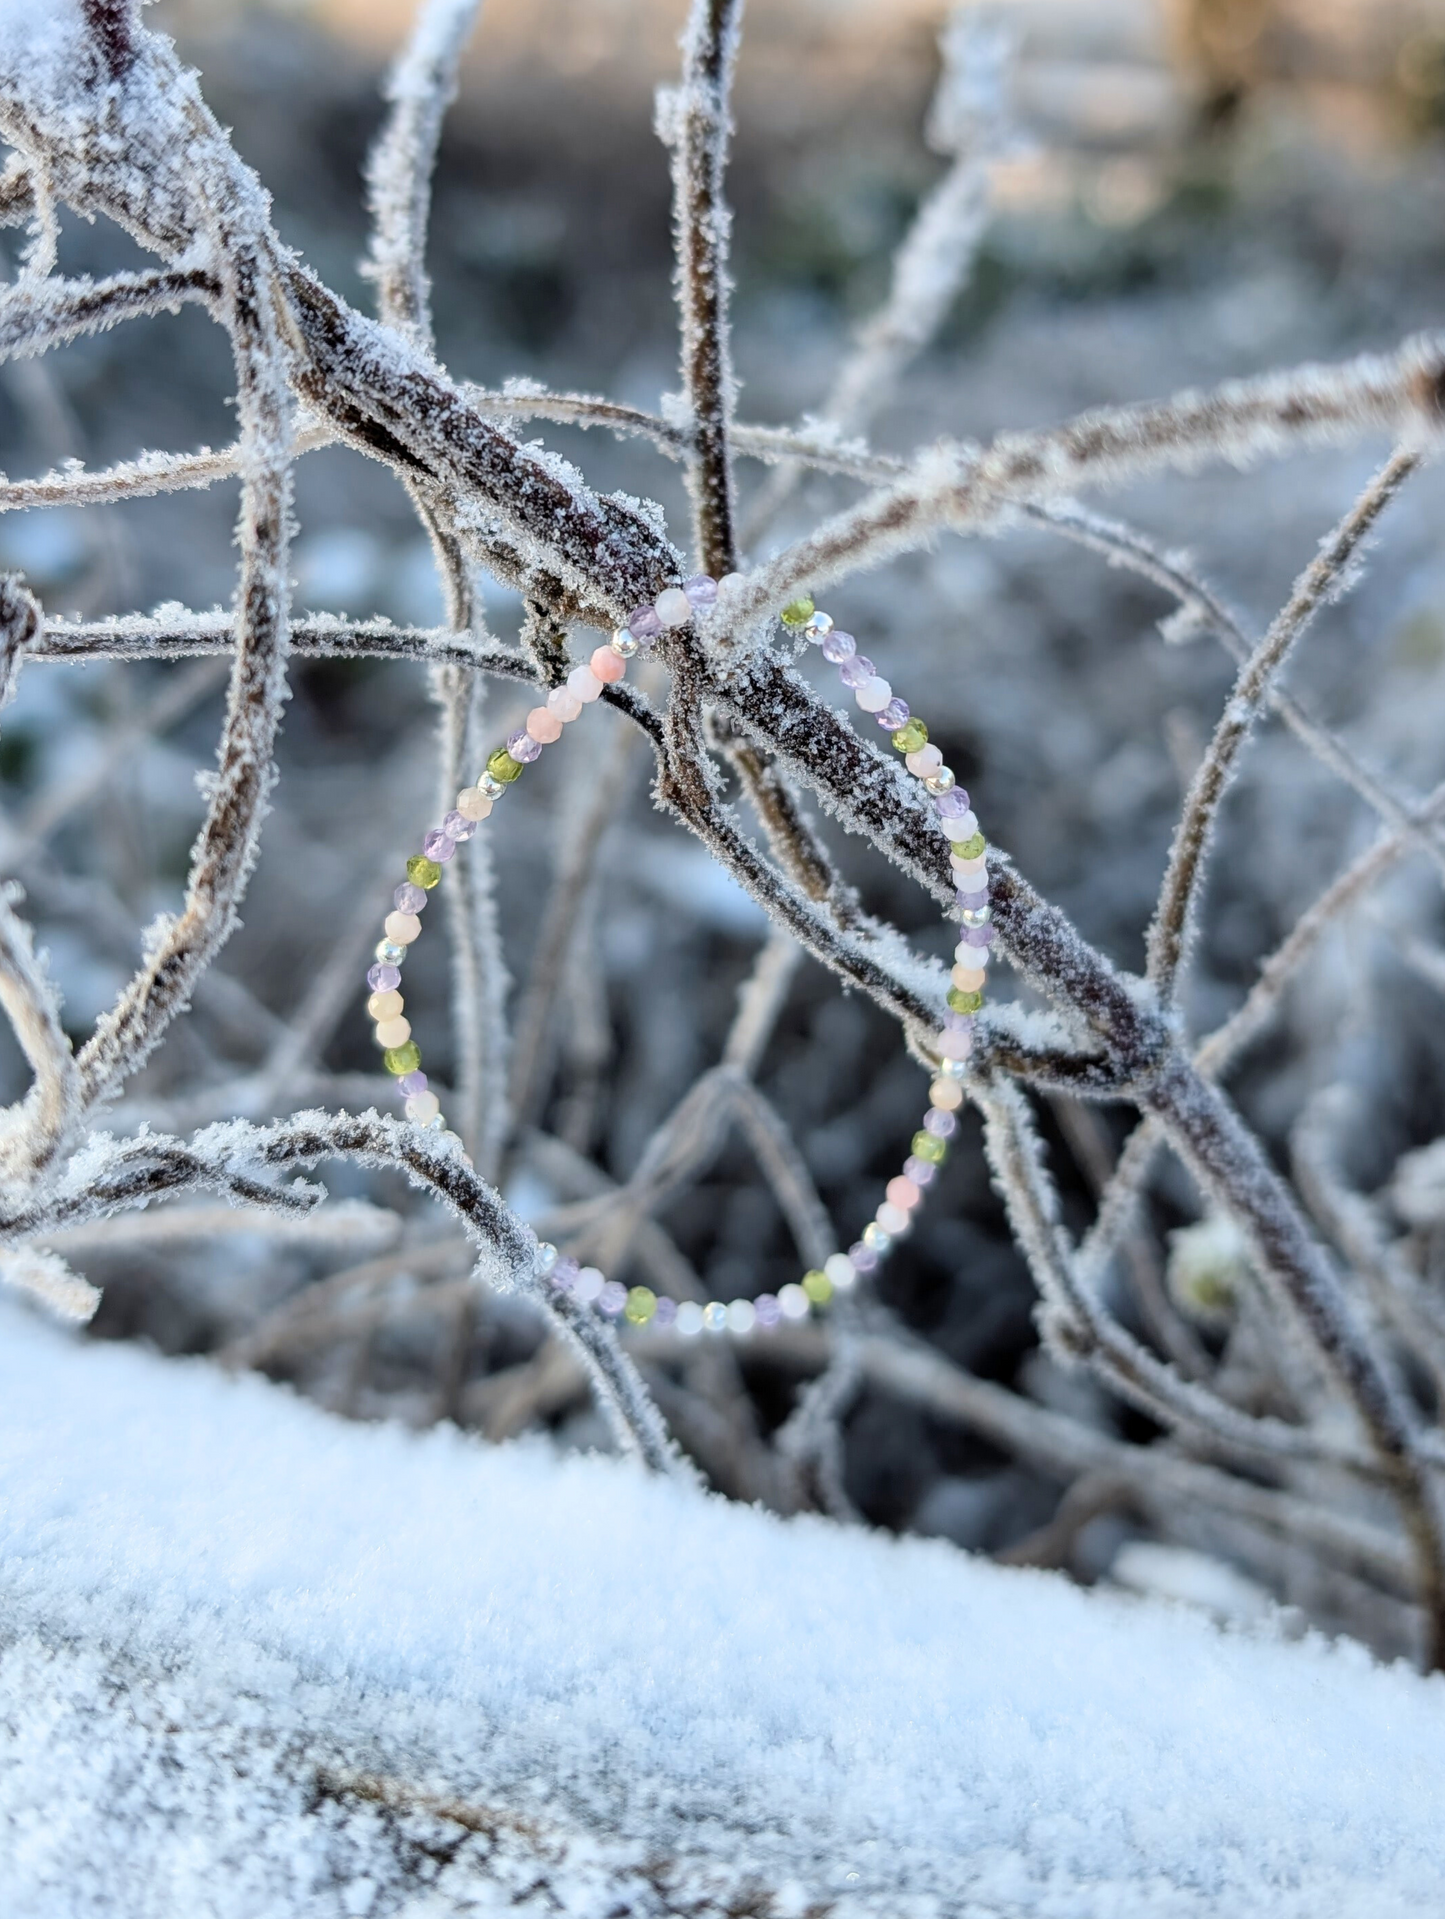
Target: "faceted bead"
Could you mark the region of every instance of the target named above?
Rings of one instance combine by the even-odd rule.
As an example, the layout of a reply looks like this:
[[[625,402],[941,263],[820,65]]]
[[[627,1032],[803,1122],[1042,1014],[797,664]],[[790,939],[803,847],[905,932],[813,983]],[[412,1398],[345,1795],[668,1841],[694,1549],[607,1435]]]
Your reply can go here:
[[[441,865],[432,859],[423,855],[416,855],[408,859],[406,868],[409,879],[422,888],[429,891],[439,883],[441,876]]]
[[[972,1034],[944,1031],[940,1037],[938,1049],[945,1063],[966,1061],[973,1050],[974,1039]]]
[[[992,944],[996,936],[996,929],[991,925],[973,925],[965,924],[960,930],[960,944],[983,947]]]
[[[629,1323],[636,1325],[645,1325],[655,1316],[658,1304],[657,1296],[653,1290],[645,1286],[638,1285],[632,1287],[626,1294],[625,1316]]]
[[[801,1283],[802,1288],[810,1304],[818,1306],[826,1304],[832,1297],[834,1289],[831,1281],[824,1271],[813,1269],[804,1274]]]
[[[682,589],[692,607],[702,609],[710,607],[716,603],[719,589],[718,584],[711,576],[700,574],[685,581]]]
[[[367,982],[374,992],[385,992],[393,990],[400,985],[401,973],[395,964],[378,963],[370,967],[366,975]]]
[[[374,1037],[381,1048],[391,1051],[403,1046],[410,1039],[412,1030],[410,1022],[401,1015],[377,1023]]]
[[[955,786],[955,776],[951,768],[941,764],[932,775],[927,776],[924,782],[926,789],[934,796],[940,796],[950,791]]]
[[[422,848],[424,855],[439,863],[445,863],[453,857],[457,844],[448,836],[443,828],[438,827],[429,830],[423,837]]]
[[[459,810],[453,809],[444,816],[441,829],[449,839],[458,844],[466,842],[473,838],[477,829],[477,822]]]
[[[565,725],[579,717],[582,710],[582,702],[571,690],[569,686],[563,685],[552,690],[547,697],[546,706],[553,715]]]
[[[936,810],[942,818],[960,818],[970,810],[970,802],[968,792],[964,789],[955,785],[947,792],[939,795],[936,801]]]
[[[847,1256],[859,1274],[868,1274],[876,1270],[879,1264],[878,1254],[861,1239],[849,1247]]]
[[[885,1190],[888,1202],[906,1213],[910,1211],[920,1203],[922,1198],[922,1191],[913,1181],[902,1175],[891,1178]]]
[[[981,833],[975,832],[969,839],[959,842],[955,849],[961,858],[973,858],[985,853],[986,841]]]
[[[783,607],[780,618],[786,627],[797,629],[805,627],[811,619],[815,610],[815,603],[811,597],[804,593]]]
[[[978,832],[978,822],[973,812],[969,810],[961,815],[943,817],[944,830],[951,841],[964,843]]]
[[[551,744],[560,738],[563,727],[563,720],[547,706],[543,705],[531,709],[526,717],[525,730],[530,737],[540,745]]]
[[[407,1118],[419,1124],[425,1124],[436,1117],[440,1111],[440,1103],[436,1095],[428,1090],[411,1096],[406,1100],[404,1111]]]
[[[796,1283],[788,1283],[780,1289],[778,1295],[779,1308],[784,1318],[790,1320],[801,1320],[807,1316],[809,1309],[809,1298],[803,1287]]]
[[[733,592],[742,586],[745,581],[745,575],[737,571],[730,571],[721,577],[718,582],[718,588],[720,596]]]
[[[986,981],[986,974],[983,969],[959,963],[951,969],[950,976],[951,984],[964,992],[982,991]],[[967,949],[971,952],[976,949]]]
[[[946,1143],[925,1130],[920,1130],[914,1134],[910,1143],[912,1156],[922,1161],[936,1165],[943,1161],[947,1153]]]
[[[875,716],[878,724],[896,738],[898,731],[906,726],[910,719],[910,709],[908,703],[895,695]]]
[[[831,1282],[836,1292],[849,1292],[856,1286],[857,1274],[852,1262],[845,1253],[834,1253],[824,1262],[823,1271]]]
[[[727,1321],[728,1331],[735,1336],[746,1336],[753,1331],[757,1318],[755,1306],[751,1300],[740,1298],[729,1302],[727,1309]]]
[[[606,1283],[603,1273],[595,1266],[584,1266],[579,1269],[574,1284],[574,1291],[577,1297],[585,1303],[592,1303],[598,1300]]]
[[[854,653],[845,660],[840,669],[840,677],[844,685],[851,690],[860,687],[876,676],[872,661],[864,655]]]
[[[677,1302],[668,1297],[664,1296],[657,1299],[654,1317],[654,1324],[661,1328],[671,1328],[675,1323],[679,1309]]]
[[[464,818],[475,823],[484,820],[490,815],[494,801],[476,785],[462,790],[457,797],[456,811]]]
[[[588,664],[595,677],[605,685],[621,680],[626,673],[626,662],[609,646],[598,647],[590,657]]]
[[[920,718],[912,717],[894,733],[891,743],[896,750],[904,754],[916,752],[928,743],[928,729]]]
[[[937,1167],[929,1162],[910,1155],[904,1162],[904,1176],[921,1189],[926,1189],[937,1177]]]
[[[689,1338],[699,1335],[703,1329],[704,1319],[702,1307],[695,1301],[685,1301],[678,1305],[674,1324],[676,1332],[682,1337]]]
[[[395,908],[400,912],[414,915],[420,913],[427,903],[427,892],[413,882],[407,881],[398,886],[394,892],[393,899]]]
[[[924,1129],[939,1139],[950,1139],[957,1130],[958,1121],[954,1113],[940,1108],[931,1108],[924,1120]]]
[[[983,994],[979,991],[966,992],[952,986],[947,997],[947,1003],[952,1010],[967,1013],[976,1012],[983,1004]]]
[[[856,642],[854,636],[835,627],[822,642],[821,651],[824,659],[835,665],[840,665],[856,653]]]
[[[419,1070],[415,1070],[400,1077],[397,1083],[397,1089],[405,1098],[426,1091],[428,1084],[427,1075]]]
[[[763,1293],[753,1301],[757,1325],[764,1330],[772,1330],[780,1321],[782,1314],[777,1296],[770,1293]]]
[[[367,1012],[376,1022],[398,1017],[403,1010],[404,1004],[403,996],[395,990],[373,992],[367,1002]]]
[[[977,1014],[966,1014],[950,1010],[944,1014],[943,1031],[947,1033],[960,1034],[972,1037],[975,1033],[977,1025]]]
[[[388,938],[401,945],[410,945],[420,936],[421,922],[417,914],[395,911],[386,916],[384,923],[384,929]]]
[[[412,1072],[420,1066],[421,1058],[419,1048],[415,1042],[410,1040],[395,1049],[387,1049],[383,1054],[383,1064],[389,1073],[398,1076]]]
[[[490,754],[487,761],[487,772],[504,787],[518,779],[523,768],[521,763],[513,757],[506,747],[499,747]]]
[[[974,969],[982,973],[992,958],[991,949],[986,946],[981,947],[967,943],[961,940],[954,950],[954,961],[957,966]]]
[[[891,687],[888,681],[880,676],[876,675],[855,690],[855,700],[862,711],[876,714],[887,704],[891,697]]]
[[[619,1282],[613,1280],[605,1282],[598,1297],[597,1304],[600,1311],[609,1318],[615,1318],[625,1310],[628,1289]]]
[[[581,1270],[579,1263],[575,1258],[569,1255],[560,1255],[554,1265],[549,1276],[551,1287],[559,1293],[569,1293],[573,1291]]]
[[[632,610],[627,619],[626,626],[637,639],[645,644],[656,639],[662,630],[662,623],[657,613],[651,605],[642,605]]]
[[[506,753],[514,761],[521,765],[531,764],[539,758],[542,750],[542,744],[523,727],[513,731],[508,737],[506,744]]]
[[[716,1334],[726,1332],[728,1325],[728,1307],[721,1302],[710,1302],[703,1308],[703,1325],[705,1331]]]
[[[408,949],[404,946],[385,938],[379,942],[374,950],[375,957],[383,966],[397,968],[406,957]]]
[[[864,1245],[881,1257],[891,1250],[892,1236],[874,1219],[863,1229],[862,1238]]]
[[[583,705],[591,703],[600,697],[604,684],[586,663],[571,669],[566,684],[568,689]]]
[[[931,1104],[940,1110],[951,1111],[957,1110],[961,1105],[964,1097],[961,1083],[950,1077],[941,1075],[930,1083],[929,1092]]]
[[[878,1206],[875,1217],[876,1225],[893,1240],[906,1236],[910,1229],[911,1222],[907,1211],[886,1200]]]
[[[930,777],[935,769],[941,764],[941,751],[936,745],[928,744],[906,754],[905,761],[908,771],[921,780]]]
[[[658,617],[663,627],[670,629],[681,627],[692,618],[692,607],[686,594],[680,587],[670,587],[656,597],[654,605]]]
[[[950,857],[955,875],[960,883],[967,877],[974,875],[986,880],[987,874],[987,865],[986,856],[978,855],[967,857],[962,854],[957,846],[950,845]]]

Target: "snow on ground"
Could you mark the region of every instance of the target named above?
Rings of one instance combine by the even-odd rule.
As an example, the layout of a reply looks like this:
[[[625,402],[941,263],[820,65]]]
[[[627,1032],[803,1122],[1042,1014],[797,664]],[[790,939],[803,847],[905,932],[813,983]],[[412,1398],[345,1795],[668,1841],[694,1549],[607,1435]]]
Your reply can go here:
[[[264,1382],[119,1346],[87,1345],[8,1304],[0,1310],[0,1909],[11,1919],[78,1914],[221,1916],[506,1913],[1025,1915],[1062,1919],[1431,1914],[1445,1898],[1445,1686],[1341,1648],[1222,1633],[1195,1614],[1077,1590],[1053,1576],[992,1568],[935,1542],[898,1542],[729,1506],[600,1458],[558,1459],[538,1443],[490,1450],[455,1433],[344,1425]]]

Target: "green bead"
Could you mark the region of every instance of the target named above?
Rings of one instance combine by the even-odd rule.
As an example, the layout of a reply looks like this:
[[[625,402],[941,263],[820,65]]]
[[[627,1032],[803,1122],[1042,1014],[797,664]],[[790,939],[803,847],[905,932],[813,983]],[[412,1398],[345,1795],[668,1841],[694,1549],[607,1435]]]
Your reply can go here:
[[[925,1130],[920,1130],[912,1136],[911,1147],[912,1155],[916,1158],[935,1165],[941,1163],[946,1156],[947,1146],[944,1140]]]
[[[398,1077],[414,1071],[420,1067],[421,1059],[419,1048],[415,1041],[408,1041],[401,1046],[385,1050],[382,1055],[383,1063],[387,1071]]]
[[[983,995],[981,991],[965,991],[956,987],[951,987],[947,997],[947,1003],[951,1011],[961,1014],[972,1014],[979,1011],[983,1003]]]
[[[917,718],[912,718],[891,735],[891,743],[899,753],[908,754],[919,751],[928,742],[928,732],[925,724]]]
[[[953,857],[966,860],[977,858],[985,852],[986,842],[982,833],[976,833],[964,842],[955,842],[952,849]]]
[[[518,778],[523,770],[522,763],[514,759],[505,747],[499,747],[489,757],[486,764],[486,770],[495,779],[503,784],[510,784]]]
[[[434,888],[439,883],[442,873],[442,869],[439,863],[423,855],[415,855],[408,859],[406,869],[409,880],[427,890]]]
[[[784,625],[791,628],[797,628],[805,626],[815,613],[815,603],[811,597],[805,594],[795,599],[783,608],[781,618]]]
[[[801,1282],[804,1291],[811,1303],[818,1306],[824,1305],[831,1299],[834,1289],[832,1282],[824,1272],[814,1269],[805,1273]]]
[[[649,1287],[639,1285],[631,1288],[628,1293],[624,1310],[626,1321],[636,1325],[644,1325],[654,1316],[657,1305],[657,1296]]]

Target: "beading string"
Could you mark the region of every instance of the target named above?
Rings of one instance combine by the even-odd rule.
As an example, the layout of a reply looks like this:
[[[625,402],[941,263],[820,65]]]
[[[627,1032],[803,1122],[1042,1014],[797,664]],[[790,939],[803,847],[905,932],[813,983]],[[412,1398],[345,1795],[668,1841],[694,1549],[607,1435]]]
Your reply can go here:
[[[994,939],[988,893],[987,847],[968,798],[919,719],[857,648],[856,641],[804,595],[782,609],[784,629],[818,646],[862,711],[874,718],[932,799],[940,829],[949,841],[960,926],[943,1025],[936,1043],[941,1062],[929,1088],[929,1105],[906,1159],[858,1241],[775,1294],[702,1304],[660,1296],[647,1286],[626,1287],[544,1242],[536,1244],[535,1271],[551,1287],[628,1324],[670,1326],[684,1336],[709,1331],[742,1335],[805,1319],[855,1287],[910,1230],[914,1214],[937,1175],[957,1126],[965,1073]],[[739,575],[721,581],[698,575],[633,611],[626,624],[569,675],[486,760],[485,769],[409,860],[366,980],[371,991],[367,1004],[385,1067],[395,1076],[407,1119],[441,1135],[464,1156],[462,1141],[447,1129],[438,1095],[430,1088],[404,1007],[401,967],[422,929],[421,915],[450,861],[521,775],[606,688],[622,679],[632,658],[650,653],[661,633],[707,615]]]

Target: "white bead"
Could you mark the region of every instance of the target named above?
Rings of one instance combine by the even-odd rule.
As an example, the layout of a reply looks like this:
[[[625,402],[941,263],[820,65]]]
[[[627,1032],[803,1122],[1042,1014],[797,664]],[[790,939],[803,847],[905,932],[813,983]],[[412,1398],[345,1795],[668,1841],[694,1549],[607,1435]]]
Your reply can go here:
[[[590,703],[599,698],[603,689],[603,683],[592,671],[590,666],[584,663],[572,669],[568,676],[566,684],[568,690],[573,696],[584,704]]]
[[[406,1099],[404,1109],[406,1117],[412,1121],[423,1125],[435,1118],[440,1113],[440,1102],[437,1096],[429,1090],[410,1096]]]
[[[374,1035],[376,1044],[385,1049],[391,1049],[405,1045],[411,1037],[412,1028],[410,1022],[403,1016],[399,1016],[377,1023]]]
[[[961,941],[954,951],[954,958],[958,965],[966,967],[972,966],[978,969],[985,969],[989,963],[991,950],[988,946],[978,947]]]
[[[566,724],[576,719],[582,711],[582,702],[565,685],[554,689],[548,694],[546,705],[556,718]]]
[[[574,1283],[573,1290],[576,1297],[585,1303],[592,1303],[599,1297],[605,1282],[603,1274],[598,1268],[591,1266],[581,1268]]]
[[[745,577],[742,573],[734,571],[726,574],[719,579],[718,584],[719,599],[725,594],[733,593],[744,584]]]
[[[673,587],[659,594],[654,602],[654,609],[665,628],[677,628],[687,623],[693,617],[693,608],[682,588]]]
[[[855,690],[855,697],[858,705],[864,712],[873,713],[881,711],[889,702],[892,697],[892,690],[890,684],[880,676],[875,675]]]
[[[796,1283],[788,1283],[781,1288],[778,1295],[780,1311],[785,1319],[798,1320],[806,1318],[810,1309],[810,1305],[807,1295],[802,1286]]]
[[[747,1335],[752,1331],[756,1322],[756,1312],[752,1301],[740,1298],[731,1302],[726,1309],[728,1330],[735,1335]]]
[[[896,1239],[905,1235],[911,1223],[908,1214],[905,1210],[885,1201],[877,1208],[876,1219],[878,1226],[887,1234]]]
[[[936,745],[929,743],[905,756],[905,764],[909,772],[921,779],[927,779],[942,763],[941,751]]]
[[[558,1247],[548,1242],[538,1242],[534,1254],[534,1271],[541,1276],[546,1276],[555,1268],[559,1255]]]
[[[964,842],[971,838],[979,830],[976,814],[970,810],[961,816],[944,818],[942,823],[947,836],[955,842]]]
[[[714,1301],[707,1304],[703,1310],[703,1325],[706,1332],[720,1334],[728,1330],[728,1308],[724,1303]]]
[[[409,945],[419,937],[421,929],[421,922],[418,915],[394,911],[386,916],[384,923],[384,930],[388,938],[398,944]]]
[[[826,1260],[822,1269],[836,1291],[840,1293],[852,1290],[856,1283],[857,1274],[852,1262],[845,1253],[835,1253]]]
[[[701,1333],[704,1321],[702,1308],[697,1302],[687,1301],[679,1304],[674,1326],[677,1333],[686,1338],[694,1337]]]

